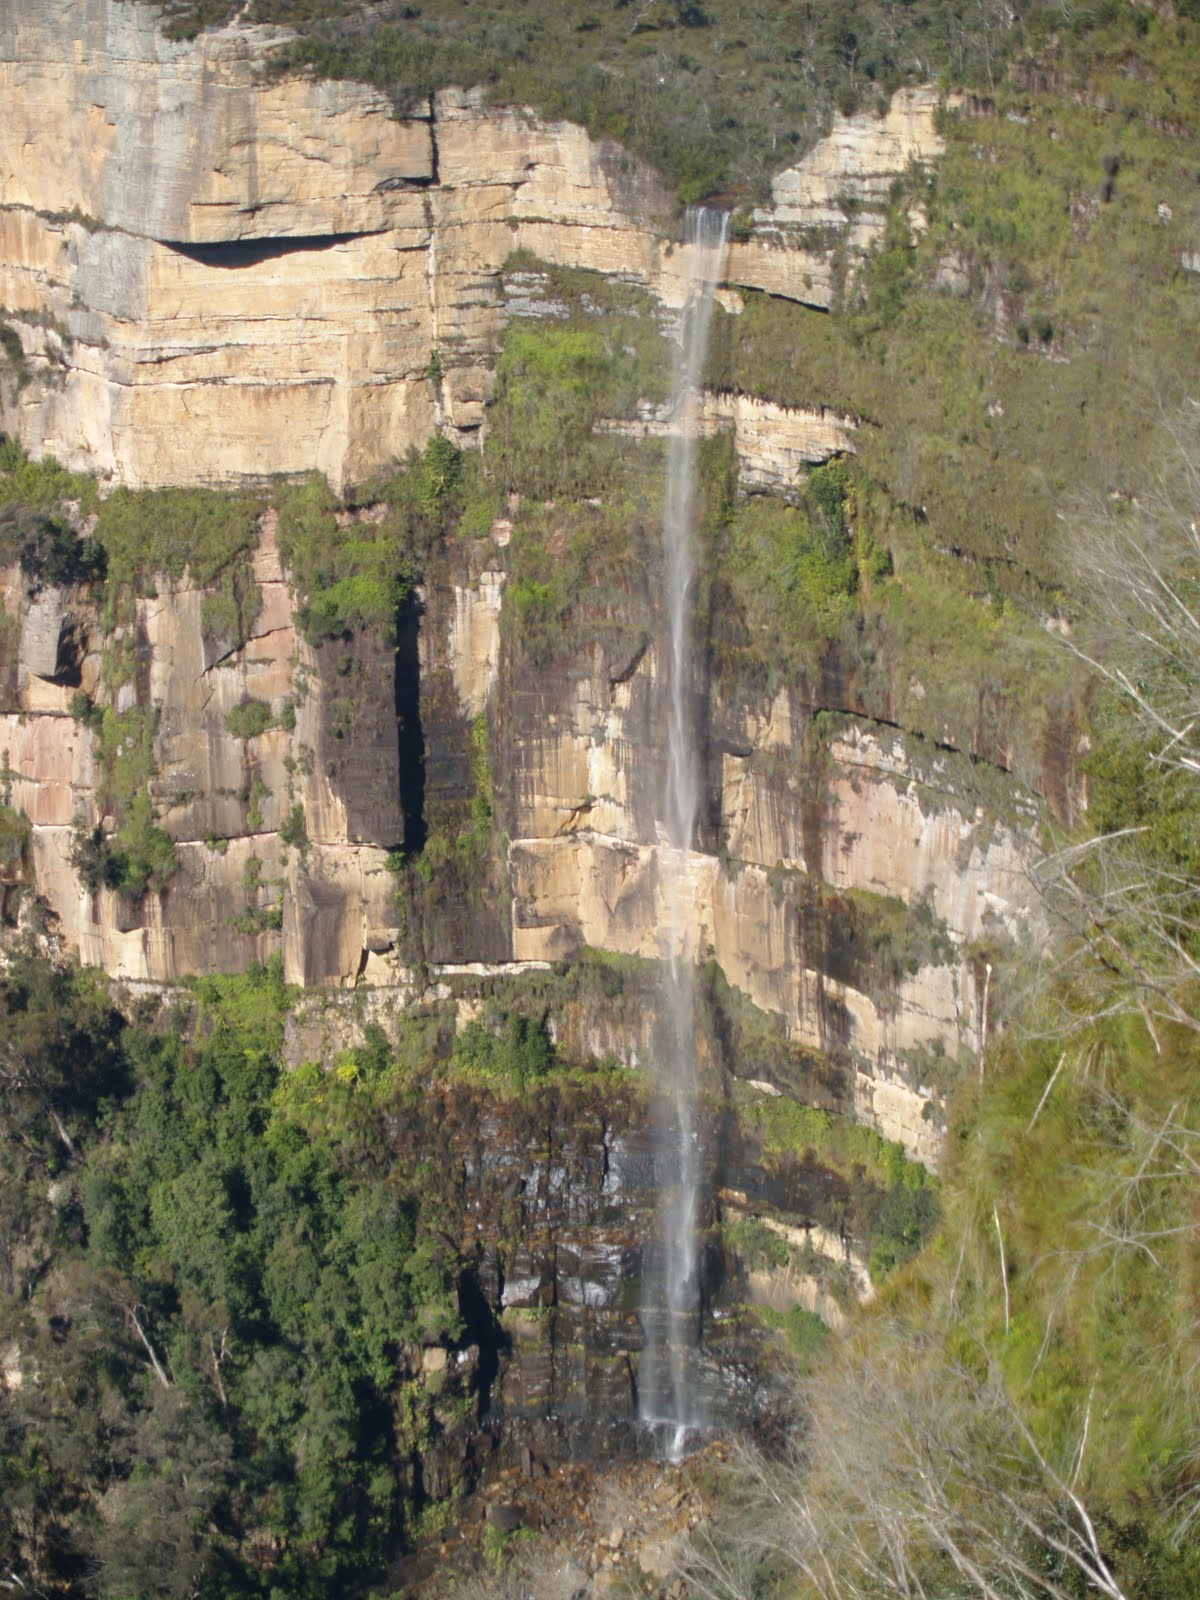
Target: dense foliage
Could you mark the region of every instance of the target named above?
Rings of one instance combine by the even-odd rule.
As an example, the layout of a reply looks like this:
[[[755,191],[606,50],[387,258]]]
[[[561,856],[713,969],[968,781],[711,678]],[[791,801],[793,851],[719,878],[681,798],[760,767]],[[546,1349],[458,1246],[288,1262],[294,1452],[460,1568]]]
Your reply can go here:
[[[22,1379],[0,1407],[0,1541],[11,1570],[38,1592],[221,1597],[343,1594],[381,1573],[414,1513],[410,1457],[435,1421],[404,1360],[411,1343],[456,1336],[455,1253],[427,1230],[419,1175],[393,1166],[381,1133],[382,1108],[396,1094],[396,1073],[377,1042],[346,1058],[335,1076],[279,1072],[285,995],[275,970],[198,983],[168,1026],[129,1025],[113,1010],[97,977],[18,958],[0,992],[0,1124],[6,1153],[0,1203],[0,1336]]]

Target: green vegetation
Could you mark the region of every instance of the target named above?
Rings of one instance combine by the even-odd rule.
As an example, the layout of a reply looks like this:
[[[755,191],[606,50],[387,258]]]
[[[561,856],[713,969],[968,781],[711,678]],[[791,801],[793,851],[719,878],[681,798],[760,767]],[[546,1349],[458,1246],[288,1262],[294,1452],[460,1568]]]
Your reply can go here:
[[[738,1572],[748,1529],[787,1572],[819,1548],[827,1577],[795,1593],[830,1600],[849,1593],[850,1573],[903,1567],[916,1591],[944,1600],[961,1592],[946,1555],[966,1557],[993,1581],[1013,1562],[1025,1565],[1024,1585],[996,1591],[1031,1597],[1098,1592],[1080,1581],[1079,1563],[1092,1548],[1076,1505],[1091,1515],[1098,1557],[1125,1600],[1188,1600],[1199,1576],[1190,1525],[1200,1434],[1196,1368],[1194,1191],[1200,1155],[1197,1036],[1193,1028],[1158,1026],[1154,1034],[1139,1017],[1093,1021],[1070,1038],[1009,1035],[989,1054],[984,1080],[959,1093],[942,1188],[943,1216],[935,1241],[890,1284],[846,1340],[829,1343],[803,1392],[807,1421],[804,1463],[766,1462],[761,1475],[727,1485],[733,1521],[717,1538]],[[748,1600],[763,1575],[758,1557],[725,1591]],[[1056,995],[1045,996],[1046,1014],[1033,1019],[1051,1034],[1060,1015]],[[1023,1516],[1014,1528],[1010,1510],[1018,1495]],[[776,1520],[769,1503],[794,1509]]]
[[[561,1126],[581,1094],[613,1115],[623,1092],[606,1078],[558,1061],[540,1022],[505,1014],[498,1034],[478,1026],[455,1043],[445,1012],[398,1018],[392,1039],[375,1023],[329,1067],[282,1068],[285,1018],[303,998],[285,989],[277,961],[236,978],[194,980],[161,1007],[141,1003],[135,1022],[114,1011],[103,977],[17,954],[0,984],[0,1133],[10,1154],[0,1192],[0,1336],[22,1376],[0,1408],[0,1548],[27,1585],[43,1593],[111,1600],[303,1600],[387,1592],[389,1570],[414,1536],[434,1531],[447,1515],[424,1499],[420,1463],[468,1451],[479,1399],[472,1367],[421,1377],[424,1347],[465,1348],[476,1337],[459,1308],[460,1285],[476,1258],[460,1250],[463,1154],[484,1114],[511,1120],[514,1153]]]
[[[519,1090],[546,1077],[554,1066],[554,1050],[544,1025],[516,1013],[509,1013],[499,1033],[477,1021],[469,1023],[456,1040],[451,1057],[451,1070],[468,1080],[505,1090]]]
[[[465,802],[446,801],[440,808],[431,808],[429,831],[414,870],[419,881],[444,893],[453,884],[468,896],[480,894],[482,874],[486,872],[494,841],[496,820],[488,751],[489,739],[487,715],[481,712],[466,728],[466,753],[470,792]]]
[[[132,901],[149,891],[162,890],[178,865],[171,838],[154,822],[154,810],[148,787],[154,771],[153,749],[158,715],[135,706],[121,713],[108,709],[87,719],[97,732],[97,755],[100,771],[97,799],[102,815],[107,814],[116,823],[114,832],[97,823],[90,829],[77,817],[71,860],[85,887],[94,894],[101,886],[113,889]]]
[[[33,463],[13,441],[0,436],[0,562],[19,561],[27,577],[38,585],[105,581],[106,610],[110,624],[132,596],[144,594],[155,573],[179,579],[186,571],[204,591],[203,618],[206,633],[239,644],[244,641],[260,601],[251,566],[262,504],[252,496],[205,490],[168,489],[153,491],[116,490],[100,501],[94,478],[65,470],[51,457]],[[93,533],[81,539],[63,513],[69,502],[80,512],[97,514]]]
[[[311,641],[337,636],[359,627],[379,625],[391,628],[404,591],[402,575],[397,569],[399,554],[376,524],[340,528],[337,516],[340,506],[323,478],[314,474],[304,485],[282,485],[274,497],[279,516],[277,539],[281,557],[292,573],[298,591],[305,597],[300,614],[301,627]]]
[[[805,1394],[804,1460],[765,1463],[731,1486],[738,1522],[725,1533],[731,1579],[719,1592],[748,1599],[782,1574],[804,1600],[905,1592],[946,1600],[970,1588],[1025,1600],[1104,1593],[1127,1600],[1186,1600],[1200,1579],[1193,1516],[1200,1465],[1200,1337],[1195,1311],[1200,1123],[1200,1040],[1195,852],[1200,814],[1195,709],[1200,700],[1195,611],[1200,559],[1193,526],[1196,415],[1192,407],[1171,425],[1182,461],[1156,462],[1154,485],[1137,504],[1095,513],[1076,532],[1074,581],[1082,598],[1079,634],[1099,651],[1100,702],[1092,761],[1097,806],[1079,833],[1038,868],[1055,931],[1036,983],[952,1101],[937,1236],[889,1285],[846,1340],[819,1359]],[[766,1112],[781,1119],[783,1142],[828,1137],[817,1113]],[[1009,982],[1030,976],[1014,961]]]
[[[24,870],[27,863],[30,835],[30,826],[26,818],[6,803],[0,803],[0,876],[8,878]]]
[[[226,714],[225,722],[228,731],[239,739],[248,740],[258,737],[277,724],[268,702],[248,698]]]
[[[799,1371],[805,1373],[810,1372],[825,1349],[829,1336],[829,1329],[818,1315],[797,1306],[781,1313],[767,1308],[757,1308],[757,1315],[766,1326],[782,1333]]]
[[[18,392],[29,379],[28,362],[24,352],[24,348],[19,334],[9,321],[0,319],[0,382],[8,378]]]
[[[56,508],[63,500],[78,500],[84,509],[93,509],[96,499],[95,481],[87,474],[67,472],[52,456],[33,462],[13,440],[0,435],[0,502],[49,509]]]
[[[1041,46],[1065,20],[1059,7],[1025,0],[1002,13],[964,10],[943,0],[912,0],[899,10],[876,0],[859,0],[853,5],[684,0],[600,6],[569,0],[548,9],[525,0],[476,0],[468,23],[453,0],[363,10],[349,0],[254,0],[247,19],[289,23],[301,36],[281,53],[280,66],[325,76],[358,78],[386,89],[403,111],[443,84],[485,85],[496,102],[533,106],[546,116],[583,122],[594,135],[606,135],[663,170],[685,203],[733,186],[761,199],[772,171],[796,159],[827,125],[832,111],[871,107],[902,82],[948,75],[956,82],[993,86],[1007,58],[1024,43]],[[167,29],[178,38],[226,21],[239,9],[234,0],[169,0]],[[1083,36],[1116,9],[1102,2],[1073,9],[1067,26]]]
[[[16,1341],[27,1382],[6,1397],[0,1458],[0,1543],[42,1592],[87,1593],[256,1600],[355,1591],[381,1572],[405,1519],[403,1463],[417,1433],[434,1425],[399,1356],[407,1341],[457,1335],[452,1254],[426,1227],[422,1185],[389,1161],[380,1116],[391,1090],[378,1048],[356,1053],[353,1073],[283,1076],[278,1065],[287,996],[276,968],[194,983],[186,1010],[154,1027],[124,1025],[95,977],[19,959],[0,991],[5,1047],[20,1052],[24,1075],[0,1074],[0,1118],[13,1156],[3,1194],[1,1328]],[[58,1183],[57,1212],[44,1201],[51,1177]]]
[[[95,539],[80,539],[63,513],[63,502],[74,501],[84,510],[95,500],[95,482],[85,475],[68,473],[51,457],[33,463],[15,443],[0,434],[0,566],[19,564],[31,588],[89,581],[103,575],[106,554]]]
[[[662,401],[669,392],[669,347],[659,331],[658,306],[645,290],[607,280],[601,274],[556,268],[518,257],[509,260],[509,270],[530,274],[529,296],[543,301],[547,314],[513,318],[496,365],[496,390],[488,455],[503,484],[539,499],[560,498],[573,502],[589,495],[648,487],[647,479],[655,475],[660,452],[637,447],[628,439],[594,431],[598,422],[636,418],[638,400]]]
[[[302,853],[307,849],[309,842],[303,807],[297,802],[291,808],[279,825],[279,837],[284,845],[296,848]]]
[[[798,671],[815,669],[824,650],[857,610],[854,599],[860,580],[851,534],[854,518],[848,466],[837,460],[808,474],[798,506],[790,506],[772,497],[758,496],[729,504],[726,516],[727,528],[718,550],[716,578],[724,620],[717,643],[721,668],[727,673],[754,671],[768,676],[769,682],[794,681]]]
[[[26,885],[31,879],[31,829],[27,818],[0,798],[0,926],[11,926],[15,924],[19,905]]]
[[[650,590],[659,559],[658,524],[663,486],[661,443],[596,430],[605,422],[635,419],[639,399],[661,400],[668,384],[668,348],[649,297],[640,289],[608,281],[598,274],[547,267],[531,258],[513,258],[508,267],[529,277],[528,295],[542,296],[555,315],[512,318],[498,359],[496,393],[483,465],[492,481],[521,496],[514,520],[502,624],[510,641],[534,665],[597,639],[607,650],[617,670],[647,643],[652,625]]]
[[[1066,719],[1081,687],[1041,625],[1045,615],[1069,614],[1076,600],[1063,558],[1063,514],[1078,502],[1129,494],[1161,447],[1163,419],[1200,388],[1200,312],[1190,278],[1179,268],[1192,216],[1200,28],[1195,18],[1144,15],[1128,6],[1091,14],[1085,49],[1068,28],[997,78],[984,103],[943,117],[946,152],[930,172],[911,175],[896,189],[882,245],[830,314],[747,292],[741,316],[715,318],[708,382],[796,405],[825,405],[861,419],[847,466],[853,542],[859,567],[858,600],[832,630],[837,661],[865,698],[906,727],[1008,766]],[[754,669],[756,607],[739,602],[725,669]],[[818,617],[782,613],[772,629],[786,645],[823,631]],[[782,516],[756,513],[775,541],[783,541]],[[730,555],[743,561],[754,552],[733,532]],[[904,220],[916,207],[928,221],[917,233]]]
[[[432,545],[461,512],[475,486],[476,464],[466,465],[448,441],[435,434],[420,455],[413,453],[406,464],[386,481],[364,487],[358,507],[344,507],[318,473],[301,483],[280,483],[271,496],[278,513],[277,546],[301,598],[300,626],[311,643],[377,627],[390,635],[415,571]]]
[[[901,1146],[846,1116],[838,1116],[783,1097],[739,1096],[742,1125],[760,1136],[765,1156],[800,1158],[840,1174],[847,1182],[846,1194],[828,1214],[813,1218],[827,1226],[847,1226],[865,1243],[872,1279],[878,1284],[928,1242],[939,1219],[938,1186],[923,1166],[908,1159]]]

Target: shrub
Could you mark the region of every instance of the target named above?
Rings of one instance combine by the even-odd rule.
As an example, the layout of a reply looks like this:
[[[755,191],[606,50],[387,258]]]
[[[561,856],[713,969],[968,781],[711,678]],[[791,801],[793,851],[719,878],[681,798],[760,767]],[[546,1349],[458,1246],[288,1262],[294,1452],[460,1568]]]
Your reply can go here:
[[[39,461],[31,460],[21,446],[8,437],[0,435],[0,503],[17,503],[30,507],[52,507],[66,500],[78,500],[84,509],[91,509],[96,499],[96,481],[87,474],[71,472],[61,466],[53,456],[47,456]]]
[[[280,824],[279,831],[280,839],[285,845],[296,848],[302,853],[307,849],[309,842],[306,828],[304,811],[301,804],[295,803]]]
[[[77,820],[71,860],[83,886],[94,895],[102,886],[114,890],[128,900],[138,900],[149,890],[160,891],[179,866],[172,839],[154,823],[148,795],[138,795],[133,802],[127,817],[113,836],[106,835],[98,824],[89,831]]]
[[[23,874],[28,865],[31,830],[28,819],[7,804],[0,803],[0,878],[11,879],[15,876]]]
[[[33,588],[91,581],[104,575],[105,553],[92,538],[82,538],[59,516],[39,508],[14,503],[0,506],[0,566],[18,563]]]
[[[272,712],[269,703],[249,697],[228,712],[225,719],[226,728],[236,739],[247,740],[257,738],[270,729],[279,725],[279,720]]]
[[[314,643],[370,627],[394,628],[396,613],[407,592],[410,565],[408,533],[403,515],[380,522],[358,522],[339,527],[339,503],[324,478],[315,473],[301,483],[280,486],[274,497],[279,516],[277,535],[280,553],[302,598],[298,621],[306,637]],[[429,493],[435,497],[447,493],[451,474],[445,464]]]
[[[200,489],[169,489],[138,491],[118,487],[100,506],[95,536],[106,552],[110,579],[137,589],[156,572],[178,579],[187,571],[198,586],[210,586],[241,558],[248,558],[257,543],[261,502],[253,496]]]
[[[520,1088],[548,1077],[554,1065],[554,1050],[543,1022],[510,1012],[499,1031],[493,1031],[479,1022],[470,1022],[456,1040],[451,1057],[451,1068],[467,1077],[486,1084]]]

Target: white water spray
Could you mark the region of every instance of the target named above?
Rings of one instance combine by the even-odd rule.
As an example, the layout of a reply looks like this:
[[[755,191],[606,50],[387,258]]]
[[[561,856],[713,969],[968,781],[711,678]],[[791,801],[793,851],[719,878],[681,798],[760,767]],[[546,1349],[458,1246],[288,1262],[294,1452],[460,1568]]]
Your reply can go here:
[[[665,992],[666,1039],[661,1074],[662,1099],[655,1163],[660,1195],[660,1270],[644,1275],[642,1314],[646,1341],[640,1369],[641,1418],[663,1432],[668,1453],[677,1460],[685,1449],[688,1431],[705,1425],[707,1414],[692,1360],[700,1342],[701,1290],[696,1236],[702,1158],[696,1118],[697,1077],[693,1011],[695,975],[687,867],[699,805],[700,779],[693,714],[690,612],[695,568],[695,455],[701,379],[714,300],[726,245],[727,215],[703,208],[689,208],[686,217],[685,295],[675,367],[664,513],[665,605],[669,635],[666,775],[663,796],[664,845],[661,858],[670,960]]]

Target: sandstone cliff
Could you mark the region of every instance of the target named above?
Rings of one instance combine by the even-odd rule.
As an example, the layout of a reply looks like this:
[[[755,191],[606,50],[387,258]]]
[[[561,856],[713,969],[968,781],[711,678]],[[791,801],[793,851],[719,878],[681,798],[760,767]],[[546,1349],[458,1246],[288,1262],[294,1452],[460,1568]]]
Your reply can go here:
[[[163,41],[148,10],[116,0],[0,0],[0,302],[21,340],[26,381],[3,383],[3,422],[32,449],[130,485],[221,484],[319,468],[336,484],[362,479],[439,428],[462,444],[486,428],[494,358],[506,319],[529,306],[529,258],[602,272],[650,289],[668,329],[681,293],[668,196],[616,147],[451,88],[399,121],[381,96],[357,85],[274,79],[264,68],[272,33],[223,29],[185,47]],[[507,524],[435,567],[400,621],[400,649],[371,632],[314,647],[303,638],[266,515],[254,566],[261,601],[244,643],[218,646],[204,625],[202,592],[188,579],[158,578],[116,632],[84,594],[6,584],[0,734],[8,802],[30,819],[36,887],[66,944],[123,979],[167,982],[200,970],[236,970],[279,949],[290,981],[420,995],[444,968],[558,962],[587,944],[640,957],[662,956],[658,643],[649,633],[629,652],[589,642],[538,672],[504,641]],[[942,1064],[978,1048],[986,1028],[988,942],[1024,937],[1032,912],[1024,874],[1033,806],[1002,773],[1005,817],[983,802],[966,758],[905,736],[834,667],[766,695],[697,681],[707,795],[702,837],[688,865],[696,955],[840,1072],[828,1103],[867,1119],[928,1164],[938,1157]],[[932,90],[900,93],[887,116],[839,118],[830,137],[775,183],[775,203],[729,251],[729,283],[828,306],[836,272],[877,233],[890,177],[938,151]],[[114,828],[111,767],[123,754],[70,714],[80,696],[141,720],[154,814],[174,845],[177,868],[166,885],[134,899],[79,876],[80,837]],[[806,466],[854,448],[854,418],[724,392],[704,396],[700,431],[730,434],[743,487],[791,494]],[[495,802],[495,850],[427,884],[396,876],[397,847],[417,848],[436,809],[470,799],[470,728],[482,728]],[[666,415],[651,400],[606,427],[644,436],[663,432]],[[119,682],[101,673],[101,654],[118,647],[136,667]],[[249,700],[266,708],[261,729],[239,728],[235,712]],[[637,1056],[636,1027],[601,1046]]]
[[[262,602],[244,646],[221,654],[205,636],[198,590],[163,579],[126,630],[139,662],[135,682],[111,690],[100,683],[101,621],[82,596],[30,598],[14,573],[5,592],[24,646],[16,656],[16,695],[0,720],[0,744],[10,803],[30,820],[36,886],[69,946],[121,978],[167,982],[199,970],[234,970],[281,949],[287,978],[300,984],[373,985],[414,998],[446,963],[554,963],[588,945],[648,958],[665,955],[658,808],[662,735],[655,647],[619,662],[595,644],[546,676],[507,651],[501,634],[505,550],[484,540],[427,592],[412,656],[398,658],[369,634],[312,648],[299,633],[266,518],[255,566]],[[831,718],[815,687],[800,682],[765,699],[709,700],[705,728],[706,824],[688,869],[696,959],[713,961],[757,1007],[783,1018],[789,1038],[837,1061],[845,1075],[833,1103],[864,1116],[924,1161],[935,1162],[939,1139],[937,1064],[979,1047],[987,995],[978,948],[1028,929],[1031,899],[1019,795],[1008,823],[983,810],[971,764],[842,708]],[[111,888],[87,892],[73,863],[81,832],[111,825],[100,740],[70,713],[81,686],[114,706],[153,711],[151,792],[159,820],[174,841],[179,868],[163,889],[132,902]],[[482,716],[493,730],[488,758],[503,837],[494,867],[480,860],[474,881],[397,879],[389,855],[412,825],[412,763],[420,760],[426,808],[471,795],[465,739]],[[902,904],[912,908],[912,925],[888,969],[853,929]],[[249,699],[268,707],[274,724],[245,738],[232,714]],[[423,759],[398,734],[398,698],[413,706],[422,726]],[[637,1030],[597,1045],[636,1059]],[[304,837],[287,837],[297,807]],[[55,610],[54,649],[44,636]]]
[[[516,250],[646,283],[668,308],[679,300],[670,200],[653,173],[569,123],[547,124],[520,110],[486,106],[479,94],[448,89],[402,120],[380,94],[355,84],[273,79],[264,67],[275,35],[264,29],[221,29],[182,45],[161,38],[152,8],[110,0],[2,0],[0,27],[0,302],[22,342],[28,382],[5,386],[0,421],[34,450],[134,485],[226,482],[318,468],[337,485],[359,482],[441,426],[462,442],[484,425],[491,364],[507,311],[501,269]],[[831,302],[838,250],[860,250],[875,235],[890,178],[938,152],[932,90],[902,90],[882,122],[869,113],[839,119],[829,139],[776,181],[774,206],[755,214],[753,234],[730,249],[728,281],[826,307]],[[789,418],[743,416],[733,396],[712,411],[713,422],[737,426],[750,482],[768,482],[777,456],[794,456]]]

